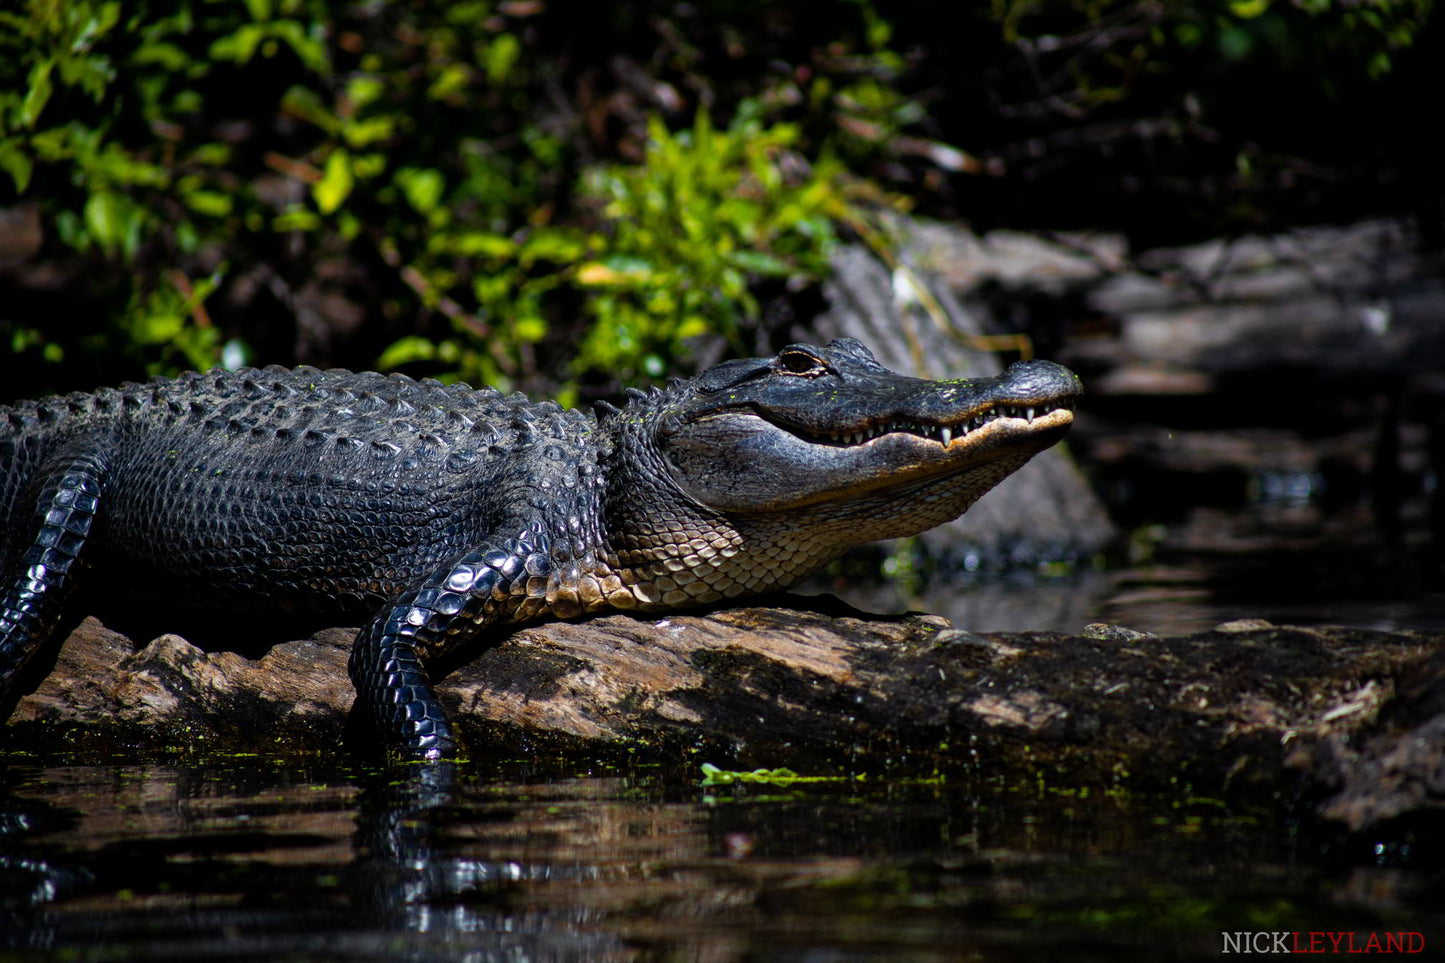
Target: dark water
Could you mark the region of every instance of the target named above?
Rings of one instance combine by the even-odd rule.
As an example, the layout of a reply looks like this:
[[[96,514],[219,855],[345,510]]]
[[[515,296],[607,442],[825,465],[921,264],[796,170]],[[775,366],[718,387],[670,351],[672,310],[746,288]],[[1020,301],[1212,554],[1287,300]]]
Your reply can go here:
[[[1421,864],[1409,841],[1336,841],[1299,825],[1277,799],[1248,804],[1196,797],[1186,785],[1167,795],[1141,796],[1116,786],[1054,785],[1043,772],[1018,785],[988,777],[945,781],[927,775],[703,786],[699,763],[593,771],[533,761],[387,773],[350,768],[340,761],[256,756],[144,764],[6,760],[0,790],[0,960],[1013,960],[1218,959],[1226,932],[1418,932],[1430,953],[1445,947],[1445,886],[1439,866]]]
[[[810,592],[830,592],[861,609],[874,612],[923,611],[946,616],[959,626],[977,632],[1046,631],[1077,633],[1090,622],[1109,622],[1168,636],[1204,632],[1225,621],[1257,617],[1282,625],[1339,625],[1382,631],[1445,632],[1445,515],[1434,521],[1419,500],[1408,504],[1407,527],[1395,535],[1382,530],[1377,513],[1364,504],[1329,505],[1313,499],[1263,498],[1223,507],[1189,507],[1167,522],[1144,522],[1123,533],[1119,550],[1097,564],[1077,563],[972,572],[945,564],[934,567],[898,552],[889,562],[908,571],[887,582],[817,578],[807,587]]]

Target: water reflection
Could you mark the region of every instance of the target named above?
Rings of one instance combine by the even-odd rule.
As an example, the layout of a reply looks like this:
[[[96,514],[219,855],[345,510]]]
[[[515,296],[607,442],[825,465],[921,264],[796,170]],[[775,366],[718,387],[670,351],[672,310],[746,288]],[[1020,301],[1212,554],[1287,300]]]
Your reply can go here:
[[[0,957],[7,959],[260,959],[515,960],[987,958],[993,959],[1216,958],[1221,929],[1411,928],[1441,934],[1440,879],[1400,858],[1384,866],[1306,838],[1274,812],[1181,793],[1171,798],[1138,797],[1119,787],[1051,785],[1042,773],[1020,786],[981,776],[973,785],[931,778],[700,787],[695,768],[585,773],[536,763],[364,771],[314,760],[243,758],[164,765],[44,766],[11,763],[0,799]]]
[[[1445,593],[1440,590],[1441,554],[1430,540],[1431,524],[1417,500],[1403,516],[1410,525],[1401,545],[1391,545],[1366,504],[1329,505],[1318,498],[1317,477],[1307,472],[1260,473],[1257,496],[1243,506],[1189,506],[1168,523],[1141,524],[1105,563],[1050,562],[969,570],[967,565],[901,554],[903,576],[885,581],[866,574],[877,571],[881,555],[874,549],[860,555],[856,566],[813,579],[799,590],[806,594],[830,593],[861,610],[878,613],[922,611],[945,616],[956,625],[977,632],[1051,631],[1077,635],[1090,622],[1109,622],[1168,636],[1204,632],[1225,621],[1249,617],[1291,625],[1342,625],[1382,631],[1445,631]]]

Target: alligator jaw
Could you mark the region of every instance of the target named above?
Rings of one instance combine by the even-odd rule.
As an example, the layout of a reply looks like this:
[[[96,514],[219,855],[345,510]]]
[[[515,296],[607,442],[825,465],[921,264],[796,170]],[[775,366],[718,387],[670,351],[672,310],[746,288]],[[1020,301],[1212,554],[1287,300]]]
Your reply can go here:
[[[881,367],[861,345],[843,340],[822,348],[792,345],[776,358],[726,363],[701,378],[701,389],[665,411],[654,436],[675,484],[700,505],[722,512],[771,513],[831,504],[834,516],[852,500],[861,513],[876,511],[868,499],[895,490],[913,497],[957,506],[954,517],[991,486],[1063,436],[1071,424],[1080,382],[1068,369],[1044,361],[1020,362],[994,378],[934,382],[903,376]]]
[[[1020,426],[1008,422],[1023,422],[1025,430],[1036,425],[1041,431],[1069,427],[1073,420],[1071,404],[1055,406],[1047,403],[1021,405],[1003,405],[988,407],[957,421],[945,423],[929,423],[892,420],[850,430],[820,434],[798,431],[793,432],[809,442],[844,447],[869,445],[894,435],[907,436],[932,442],[947,450],[956,450],[969,438],[980,432],[987,434],[999,433],[992,426],[998,424],[1000,429],[1018,431]]]
[[[857,442],[804,436],[752,413],[733,412],[711,416],[694,424],[705,431],[707,454],[688,469],[688,489],[703,504],[726,511],[757,513],[799,510],[828,503],[839,505],[892,491],[916,490],[917,485],[941,484],[951,488],[972,489],[968,475],[993,473],[996,466],[1011,463],[1005,475],[1064,436],[1073,421],[1073,410],[1062,406],[1030,419],[1008,415],[979,416],[978,426],[954,433],[946,445],[929,425],[886,431]]]

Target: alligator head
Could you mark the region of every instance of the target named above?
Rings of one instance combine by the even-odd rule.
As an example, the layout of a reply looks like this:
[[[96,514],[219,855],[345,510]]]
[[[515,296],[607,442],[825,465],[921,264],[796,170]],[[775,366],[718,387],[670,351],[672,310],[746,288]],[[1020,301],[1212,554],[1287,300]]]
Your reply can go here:
[[[705,602],[792,587],[855,544],[916,534],[956,518],[984,493],[1066,433],[1081,386],[1071,371],[1049,362],[1019,362],[996,378],[936,382],[907,377],[886,369],[855,339],[839,339],[823,347],[792,344],[773,357],[724,362],[687,381],[632,398],[625,410],[605,409],[599,428],[609,437],[605,518],[609,550],[592,562],[604,584],[618,583],[606,602],[655,608]]]
[[[794,512],[831,503],[875,504],[874,493],[935,503],[945,519],[958,516],[983,493],[1038,452],[1059,441],[1073,422],[1072,410],[1082,388],[1075,374],[1048,361],[1019,362],[996,378],[931,381],[903,376],[880,365],[862,343],[847,337],[820,347],[794,343],[773,357],[730,361],[714,366],[692,382],[690,394],[658,421],[653,438],[675,484],[698,504],[726,513]]]

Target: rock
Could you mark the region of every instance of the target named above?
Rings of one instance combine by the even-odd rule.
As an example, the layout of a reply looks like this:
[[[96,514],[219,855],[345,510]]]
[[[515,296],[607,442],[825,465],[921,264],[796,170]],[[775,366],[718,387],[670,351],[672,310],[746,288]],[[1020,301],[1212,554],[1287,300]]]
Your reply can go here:
[[[1123,771],[1140,787],[1186,776],[1202,787],[1275,790],[1296,785],[1324,801],[1324,812],[1357,828],[1445,801],[1440,735],[1445,732],[1445,636],[1278,626],[1243,619],[1197,635],[1162,638],[1098,628],[1084,634],[961,632],[937,616],[872,617],[825,599],[790,599],[792,607],[739,607],[645,619],[619,615],[523,628],[445,674],[437,690],[476,758],[553,750],[597,756],[620,753],[666,756],[698,751],[738,768],[968,770],[1010,774],[1052,771],[1112,785]],[[138,645],[89,618],[63,643],[53,672],[19,702],[5,730],[10,748],[43,752],[329,751],[347,740],[352,691],[345,672],[351,630],[329,628],[311,638],[277,645],[258,658],[204,649],[171,634]],[[365,748],[365,735],[349,733],[352,748]]]
[[[1220,623],[1214,627],[1214,632],[1225,633],[1239,633],[1266,630],[1274,627],[1269,621],[1259,618],[1239,618]]]
[[[1338,698],[1324,716],[1327,725],[1345,723],[1345,729],[1323,733],[1319,738],[1301,741],[1286,762],[1330,792],[1321,814],[1358,831],[1398,817],[1438,812],[1445,804],[1445,647],[1422,639],[1419,656],[1388,679],[1365,678]],[[1374,720],[1368,725],[1349,724],[1359,718]]]
[[[1158,637],[1155,633],[1132,629],[1125,626],[1105,623],[1090,623],[1084,627],[1081,634],[1085,637],[1102,641],[1129,642],[1135,642]]]

